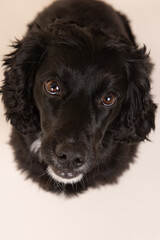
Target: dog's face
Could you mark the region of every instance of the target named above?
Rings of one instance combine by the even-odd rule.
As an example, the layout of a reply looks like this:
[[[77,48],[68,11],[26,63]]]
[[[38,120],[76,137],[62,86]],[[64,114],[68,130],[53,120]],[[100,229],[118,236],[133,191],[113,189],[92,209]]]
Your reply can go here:
[[[44,30],[38,29],[37,32],[31,33],[15,46],[16,50],[6,59],[5,63],[7,67],[5,74],[5,83],[2,90],[3,94],[3,100],[5,104],[7,118],[11,120],[12,125],[23,135],[35,134],[39,133],[41,137],[38,143],[38,148],[40,155],[40,160],[46,163],[48,172],[56,181],[67,183],[74,183],[80,181],[87,173],[92,171],[97,164],[102,164],[110,159],[116,145],[121,142],[133,144],[144,140],[152,128],[154,129],[154,114],[156,106],[153,103],[149,92],[150,88],[149,77],[152,67],[149,61],[149,56],[145,53],[145,48],[139,49],[132,43],[120,35],[118,35],[98,29],[82,27],[69,23],[64,23],[60,21],[54,22]]]
[[[42,158],[49,166],[50,173],[58,180],[66,183],[79,181],[85,174],[93,168],[98,160],[100,152],[103,147],[103,139],[107,132],[108,127],[118,115],[122,104],[127,87],[127,82],[123,67],[122,60],[116,51],[108,49],[107,54],[102,51],[98,51],[96,44],[93,49],[98,53],[89,52],[91,53],[78,52],[74,49],[63,46],[60,48],[53,45],[48,49],[48,53],[36,74],[35,80],[34,93],[35,101],[40,113],[42,136],[41,152]],[[109,137],[108,141],[112,141]]]

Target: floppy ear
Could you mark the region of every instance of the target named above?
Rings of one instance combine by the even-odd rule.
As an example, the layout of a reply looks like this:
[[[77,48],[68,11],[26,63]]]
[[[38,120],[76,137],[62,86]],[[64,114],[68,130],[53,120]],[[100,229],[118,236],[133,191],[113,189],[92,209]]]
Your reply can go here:
[[[117,139],[126,142],[134,143],[145,140],[150,131],[155,128],[155,122],[154,124],[156,106],[153,102],[150,93],[150,76],[153,65],[150,62],[149,56],[146,52],[146,48],[139,49],[134,47],[128,47],[125,57],[125,70],[128,83],[128,87],[124,102],[120,114],[116,120],[117,124],[115,126],[118,132],[117,136],[114,137]]]
[[[54,42],[62,43],[66,43],[66,31],[70,32],[77,27],[76,23],[72,22],[64,21],[60,19],[54,19],[48,26],[43,29],[36,23],[34,23],[34,28],[33,32],[28,33],[26,37],[21,41],[18,41],[12,46],[15,50],[10,54],[5,57],[4,61],[4,65],[6,68],[4,74],[5,78],[1,89],[2,97],[6,110],[6,117],[17,130],[23,134],[31,134],[40,131],[40,124],[39,113],[34,101],[33,94],[34,79],[37,70],[44,58],[47,53],[48,46],[49,46]],[[71,41],[72,39],[68,38],[68,45]],[[61,36],[61,40],[59,42],[59,36]]]
[[[35,105],[33,97],[33,89],[35,74],[46,52],[43,39],[38,33],[25,37],[22,41],[18,41],[12,46],[15,50],[10,54],[5,56],[4,62],[5,70],[4,74],[5,78],[1,90],[2,95],[2,99],[4,103],[6,111],[6,117],[17,130],[23,134],[28,134],[40,131],[39,115],[38,111]]]

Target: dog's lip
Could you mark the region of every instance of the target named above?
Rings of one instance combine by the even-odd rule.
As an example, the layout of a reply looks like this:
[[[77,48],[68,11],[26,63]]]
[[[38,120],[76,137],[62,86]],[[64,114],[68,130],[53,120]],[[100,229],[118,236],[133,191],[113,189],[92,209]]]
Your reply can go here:
[[[65,179],[72,179],[77,177],[81,174],[79,173],[73,172],[66,170],[63,171],[59,169],[54,168],[56,167],[50,166],[51,170],[58,176]]]
[[[56,181],[64,184],[73,184],[78,182],[82,180],[83,176],[83,174],[82,173],[76,174],[74,174],[70,172],[62,172],[61,170],[61,173],[56,170],[55,169],[53,166],[48,166],[47,171],[50,176]],[[57,175],[60,174],[62,175]]]

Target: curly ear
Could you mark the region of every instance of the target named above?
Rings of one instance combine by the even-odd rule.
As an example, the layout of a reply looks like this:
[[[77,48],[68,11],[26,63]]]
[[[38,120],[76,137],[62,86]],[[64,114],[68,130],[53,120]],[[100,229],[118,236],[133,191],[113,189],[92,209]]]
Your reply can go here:
[[[12,46],[15,50],[10,54],[5,57],[4,61],[4,65],[6,68],[4,74],[5,78],[0,93],[2,93],[2,99],[4,103],[6,110],[6,117],[17,130],[23,134],[31,134],[40,131],[40,124],[39,113],[34,101],[33,94],[33,88],[35,75],[37,70],[44,58],[47,53],[48,46],[52,45],[54,41],[54,43],[66,43],[66,32],[72,32],[72,27],[73,29],[78,28],[75,22],[71,21],[64,21],[60,19],[55,19],[46,27],[42,29],[37,23],[33,23],[30,27],[30,31],[22,41],[16,41]],[[72,41],[73,43],[72,39],[68,38],[68,46]]]
[[[4,103],[6,111],[6,117],[17,130],[23,134],[29,134],[40,131],[39,114],[34,101],[33,96],[33,90],[34,80],[35,74],[46,52],[43,39],[37,33],[26,37],[21,41],[16,41],[12,46],[15,50],[11,53],[7,55],[4,60],[5,71],[4,74],[5,78],[1,90],[2,95],[2,99]]]
[[[120,140],[127,142],[134,143],[145,140],[150,131],[155,128],[155,114],[156,106],[153,102],[150,93],[150,76],[153,66],[150,62],[149,56],[146,52],[145,46],[140,49],[133,47],[129,47],[125,56],[125,70],[127,78],[128,83],[128,87],[124,102],[121,111],[120,115],[118,117],[118,123],[115,127],[117,128],[118,132],[117,136],[114,137]]]

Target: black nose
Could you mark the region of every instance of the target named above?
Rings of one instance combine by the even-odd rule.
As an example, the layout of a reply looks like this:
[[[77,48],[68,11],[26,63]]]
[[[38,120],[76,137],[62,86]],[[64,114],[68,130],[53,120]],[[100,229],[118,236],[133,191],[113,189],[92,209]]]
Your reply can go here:
[[[63,142],[56,144],[55,152],[57,156],[58,163],[63,167],[70,167],[74,169],[75,168],[81,167],[85,162],[86,150],[85,146],[82,144],[70,144]]]

